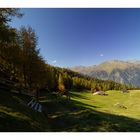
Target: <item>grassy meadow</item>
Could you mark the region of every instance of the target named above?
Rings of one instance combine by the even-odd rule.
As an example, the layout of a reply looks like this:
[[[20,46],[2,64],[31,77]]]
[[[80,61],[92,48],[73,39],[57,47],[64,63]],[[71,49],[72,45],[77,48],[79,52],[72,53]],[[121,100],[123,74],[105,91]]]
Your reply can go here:
[[[72,100],[77,101],[83,103],[83,106],[87,108],[103,112],[106,112],[112,114],[120,115],[129,117],[137,119],[140,119],[140,91],[138,90],[133,90],[128,93],[124,93],[124,94],[120,91],[107,91],[108,96],[104,96],[96,95],[93,96],[90,92],[82,92],[84,93],[73,92]]]
[[[53,102],[47,98],[47,101],[43,100],[43,104],[46,105],[46,109],[48,116],[50,120],[50,124],[52,128],[52,131],[81,131],[87,132],[86,131],[94,132],[92,131],[99,132],[105,131],[110,132],[127,132],[125,131],[131,132],[140,131],[140,114],[139,110],[140,104],[140,91],[130,91],[130,93],[123,94],[121,91],[109,91],[107,92],[108,96],[103,96],[97,95],[93,96],[90,92],[86,91],[87,92],[72,92],[71,95],[72,93],[71,101],[67,102],[65,98]]]
[[[68,101],[65,96],[58,98],[57,93],[47,94],[43,97],[40,98],[40,102],[43,107],[43,113],[37,112],[25,105],[31,100],[29,96],[17,94],[8,93],[8,92],[1,91],[0,98],[0,131],[29,132],[27,131],[58,132],[140,132],[140,110],[139,112],[140,104],[140,90],[133,90],[129,93],[124,94],[119,91],[107,91],[108,96],[103,96],[97,95],[93,96],[89,91],[77,92],[71,91],[71,99],[72,100]]]

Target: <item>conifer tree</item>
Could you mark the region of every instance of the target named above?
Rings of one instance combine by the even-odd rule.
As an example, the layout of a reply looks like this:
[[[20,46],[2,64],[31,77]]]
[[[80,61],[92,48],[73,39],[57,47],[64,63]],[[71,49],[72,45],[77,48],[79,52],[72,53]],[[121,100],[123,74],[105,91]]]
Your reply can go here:
[[[65,87],[62,75],[60,73],[59,75],[58,84],[58,88],[60,92],[64,92],[65,91]]]

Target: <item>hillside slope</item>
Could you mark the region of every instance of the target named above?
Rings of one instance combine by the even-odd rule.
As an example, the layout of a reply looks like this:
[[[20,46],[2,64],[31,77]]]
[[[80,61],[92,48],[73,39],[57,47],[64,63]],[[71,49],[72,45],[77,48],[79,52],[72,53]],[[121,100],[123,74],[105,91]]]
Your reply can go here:
[[[30,102],[30,97],[25,95],[19,95],[6,92],[1,90],[0,93],[0,131],[3,132],[22,132],[45,131],[49,131],[48,123],[47,120],[43,114],[33,110],[29,108],[26,104],[29,100]]]
[[[47,94],[46,98],[45,98],[40,102],[43,106],[47,113],[47,118],[41,113],[39,113],[27,107],[25,103],[31,100],[29,96],[13,94],[1,91],[0,98],[0,132],[37,132],[35,131],[48,132],[100,132],[104,131],[109,132],[135,132],[140,131],[140,125],[138,108],[139,104],[139,91],[132,91],[133,98],[130,97],[129,94],[120,94],[120,91],[108,91],[109,96],[99,96],[95,98],[91,93],[87,92],[71,92],[71,100],[69,103],[66,99],[66,96],[58,100],[56,94]],[[119,101],[128,107],[128,109],[124,109],[117,107],[111,105]],[[127,100],[131,98],[132,102],[131,102]]]

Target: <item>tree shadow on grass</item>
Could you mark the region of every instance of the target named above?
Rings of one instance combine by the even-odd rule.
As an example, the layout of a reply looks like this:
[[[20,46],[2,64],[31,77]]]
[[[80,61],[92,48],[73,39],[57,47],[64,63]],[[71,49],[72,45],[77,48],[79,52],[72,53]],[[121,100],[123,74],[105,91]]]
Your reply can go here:
[[[84,96],[83,97],[83,93],[79,93],[75,94],[71,93],[71,97],[76,98],[85,99],[86,100],[90,100],[90,99]]]
[[[18,94],[13,94],[9,92],[8,93],[4,92],[1,92],[0,97],[0,132],[33,132],[50,131],[48,125],[47,119],[44,115],[43,113],[40,113],[31,109],[27,106],[27,102],[31,100],[31,97]]]
[[[76,103],[73,104],[78,108],[85,108],[90,109],[88,108],[92,109],[97,108],[101,108],[98,106],[91,105],[84,103],[82,103],[78,101],[72,101]]]
[[[0,131],[12,131],[16,132],[23,131],[21,132],[34,131],[39,131],[46,132],[44,131],[55,132],[140,132],[140,120],[111,114],[97,111],[93,109],[98,107],[97,106],[89,105],[83,103],[79,101],[72,100],[68,102],[69,101],[64,98],[60,100],[54,100],[47,102],[42,102],[45,111],[48,116],[41,116],[44,114],[40,114],[31,110],[27,108],[21,104],[19,104],[19,99],[15,98],[12,94],[8,95],[3,94],[4,96],[1,95],[1,100],[0,104],[1,106],[5,106],[5,108],[3,108],[8,113],[2,112],[0,112]],[[14,116],[8,114],[9,111],[11,112],[15,112],[19,111],[29,118],[28,121],[25,119],[20,119],[20,117]],[[48,128],[50,129],[46,129],[46,125]],[[8,109],[12,109],[12,110],[8,110]]]
[[[64,112],[63,112],[60,114],[59,115],[54,113],[54,114],[49,116],[49,120],[51,128],[52,131],[56,132],[60,131],[65,132],[140,132],[140,120],[130,118],[122,116],[119,116],[107,113],[100,112],[93,109],[90,109],[86,107],[83,103],[77,101],[73,101],[69,104],[76,107],[77,109],[72,111]]]
[[[0,128],[0,132],[30,132],[37,131],[41,131],[41,130],[38,126],[38,128],[33,125],[35,124],[32,124],[28,121],[20,119],[17,118],[2,112],[0,112],[0,125],[1,123]]]

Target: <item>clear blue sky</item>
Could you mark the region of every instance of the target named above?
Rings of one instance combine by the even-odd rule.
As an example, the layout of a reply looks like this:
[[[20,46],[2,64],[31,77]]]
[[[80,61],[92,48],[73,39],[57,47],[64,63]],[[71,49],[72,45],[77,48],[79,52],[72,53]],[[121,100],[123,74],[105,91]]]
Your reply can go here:
[[[41,50],[40,53],[48,63],[54,65],[62,67],[69,67],[78,65],[82,65],[87,66],[97,64],[107,60],[117,59],[122,60],[133,60],[135,59],[140,60],[140,9],[96,9],[91,9],[23,9],[21,10],[25,15],[20,19],[15,18],[11,24],[14,27],[19,28],[23,25],[26,26],[30,25],[36,31],[38,38],[38,46]]]

